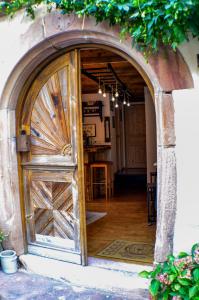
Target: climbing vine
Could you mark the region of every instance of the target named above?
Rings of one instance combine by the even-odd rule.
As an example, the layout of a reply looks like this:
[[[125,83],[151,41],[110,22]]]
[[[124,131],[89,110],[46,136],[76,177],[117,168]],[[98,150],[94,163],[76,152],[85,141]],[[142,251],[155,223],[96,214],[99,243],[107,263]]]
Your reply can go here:
[[[121,29],[121,37],[125,38],[126,35],[130,35],[133,39],[133,44],[147,54],[158,51],[159,46],[162,45],[170,46],[175,50],[177,46],[186,40],[188,40],[190,36],[199,37],[199,0],[67,0],[12,0],[10,1],[0,1],[0,11],[12,15],[21,8],[25,8],[27,14],[34,18],[36,7],[40,4],[45,4],[49,12],[54,8],[60,11],[61,14],[67,14],[74,13],[81,17],[88,16],[93,16],[96,20],[97,23],[101,22],[105,20],[109,22],[110,26],[119,25]]]

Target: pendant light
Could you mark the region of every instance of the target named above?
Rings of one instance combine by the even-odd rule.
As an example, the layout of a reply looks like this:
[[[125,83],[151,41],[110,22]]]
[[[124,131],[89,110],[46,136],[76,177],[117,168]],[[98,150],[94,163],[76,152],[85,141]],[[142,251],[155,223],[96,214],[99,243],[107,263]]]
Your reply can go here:
[[[105,84],[103,84],[103,97],[105,98],[106,97]]]
[[[115,102],[114,92],[113,89],[113,85],[112,87],[112,94],[111,98],[112,102]]]
[[[101,84],[100,75],[99,78],[99,86],[98,93],[101,94],[102,94]]]
[[[130,107],[130,103],[128,99],[127,106],[128,107]]]
[[[118,102],[115,103],[115,108],[118,108],[119,106]]]
[[[116,88],[115,97],[118,98],[119,96],[117,84],[117,80],[116,83]]]
[[[126,105],[127,104],[126,99],[126,95],[124,91],[124,94],[123,105]]]

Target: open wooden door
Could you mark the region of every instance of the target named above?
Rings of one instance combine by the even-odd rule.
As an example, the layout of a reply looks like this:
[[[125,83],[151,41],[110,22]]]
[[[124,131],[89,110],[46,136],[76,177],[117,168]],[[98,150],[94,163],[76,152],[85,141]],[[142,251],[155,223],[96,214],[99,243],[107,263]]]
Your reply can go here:
[[[80,264],[85,264],[85,248],[86,242],[85,228],[84,187],[83,176],[82,125],[81,102],[79,88],[80,84],[79,71],[79,53],[76,49],[60,57],[54,61],[43,70],[34,82],[26,98],[23,111],[22,122],[20,130],[26,131],[26,134],[30,134],[30,147],[29,152],[25,153],[21,156],[22,161],[25,211],[28,251],[30,253]]]

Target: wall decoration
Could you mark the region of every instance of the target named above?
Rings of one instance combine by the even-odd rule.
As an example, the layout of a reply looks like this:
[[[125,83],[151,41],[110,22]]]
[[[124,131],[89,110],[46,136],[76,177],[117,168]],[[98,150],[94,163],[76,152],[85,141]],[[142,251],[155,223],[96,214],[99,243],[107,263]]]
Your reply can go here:
[[[83,118],[86,117],[94,117],[99,116],[101,121],[103,120],[102,111],[103,106],[103,102],[101,101],[91,101],[87,102],[82,102],[82,108],[83,114]]]
[[[96,124],[83,124],[83,136],[86,137],[96,137]]]
[[[109,142],[111,141],[110,128],[110,117],[105,117],[104,120],[105,137],[105,142]]]

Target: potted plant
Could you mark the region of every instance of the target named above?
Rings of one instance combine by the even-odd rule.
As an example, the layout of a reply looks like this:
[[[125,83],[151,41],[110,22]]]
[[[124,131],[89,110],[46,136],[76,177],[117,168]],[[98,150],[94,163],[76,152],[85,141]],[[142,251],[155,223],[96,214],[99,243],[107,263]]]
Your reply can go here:
[[[164,263],[160,263],[155,266],[153,270],[149,272],[143,271],[139,274],[141,277],[151,279],[149,289],[151,299],[156,300],[199,300],[199,243],[193,246],[191,250],[191,254],[183,252],[179,253],[176,257],[172,255],[169,255]]]
[[[17,272],[18,267],[17,264],[17,256],[15,251],[13,250],[4,250],[2,244],[2,242],[6,239],[6,235],[4,234],[2,230],[0,230],[0,258],[2,271],[5,273],[10,274]]]

